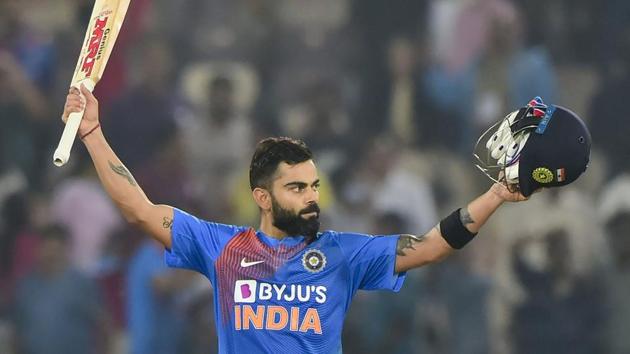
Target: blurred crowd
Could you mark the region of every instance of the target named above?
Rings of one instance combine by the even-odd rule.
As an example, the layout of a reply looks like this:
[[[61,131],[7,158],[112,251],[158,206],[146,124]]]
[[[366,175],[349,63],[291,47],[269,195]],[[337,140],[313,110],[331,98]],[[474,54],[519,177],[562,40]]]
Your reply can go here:
[[[314,151],[322,180],[323,228],[374,234],[425,233],[442,217],[486,189],[490,182],[472,165],[471,152],[476,138],[492,123],[536,96],[574,110],[588,123],[594,141],[591,162],[586,174],[570,187],[538,193],[528,202],[502,207],[473,243],[442,263],[410,272],[401,293],[358,292],[346,322],[343,341],[346,353],[630,353],[630,105],[625,101],[630,90],[630,2],[623,0],[133,0],[103,79],[96,88],[104,134],[153,202],[173,205],[209,220],[257,226],[258,212],[251,200],[246,172],[256,141],[272,134],[302,138]],[[52,166],[52,154],[64,125],[59,118],[93,3],[87,0],[1,0],[0,11],[0,353],[14,354],[131,354],[212,353],[217,350],[209,282],[190,272],[166,269],[160,247],[126,224],[101,187],[84,147],[77,141],[69,165],[60,169]]]

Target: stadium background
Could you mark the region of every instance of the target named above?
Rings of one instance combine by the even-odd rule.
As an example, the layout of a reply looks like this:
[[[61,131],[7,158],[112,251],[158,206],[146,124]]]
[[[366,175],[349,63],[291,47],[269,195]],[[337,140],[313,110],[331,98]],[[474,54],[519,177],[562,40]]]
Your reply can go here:
[[[536,96],[570,108],[585,118],[594,138],[591,167],[579,181],[561,191],[541,192],[529,202],[502,208],[472,244],[443,263],[411,272],[400,294],[359,292],[345,324],[344,347],[346,353],[630,353],[630,132],[628,94],[630,87],[630,2],[622,0],[177,0],[133,0],[105,75],[97,89],[106,137],[153,201],[173,205],[211,220],[257,225],[257,211],[249,198],[246,169],[256,140],[272,134],[303,138],[315,151],[322,179],[323,227],[378,234],[398,232],[423,233],[440,218],[490,185],[470,161],[474,140],[487,125]],[[103,192],[80,143],[76,143],[70,165],[58,170],[50,160],[62,127],[59,117],[93,2],[84,0],[3,0],[0,7],[0,353],[211,353],[216,350],[210,289],[206,280],[187,272],[169,270],[163,267],[159,249],[136,230],[128,228]],[[66,246],[45,236],[62,232]]]

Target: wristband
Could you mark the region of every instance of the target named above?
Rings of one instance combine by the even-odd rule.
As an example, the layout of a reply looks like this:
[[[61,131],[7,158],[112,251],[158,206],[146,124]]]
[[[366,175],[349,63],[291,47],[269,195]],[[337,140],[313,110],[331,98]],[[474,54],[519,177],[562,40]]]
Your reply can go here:
[[[470,232],[463,224],[460,217],[461,207],[440,221],[440,232],[442,236],[451,247],[455,249],[461,249],[478,234]]]
[[[95,126],[90,130],[82,136],[79,138],[82,140],[97,129],[98,128],[100,127],[100,123],[96,123],[98,124]]]

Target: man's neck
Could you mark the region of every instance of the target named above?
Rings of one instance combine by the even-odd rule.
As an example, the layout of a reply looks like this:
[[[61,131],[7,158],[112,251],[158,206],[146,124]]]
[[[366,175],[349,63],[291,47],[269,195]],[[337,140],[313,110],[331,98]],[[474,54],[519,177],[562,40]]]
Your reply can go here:
[[[270,237],[281,240],[287,237],[287,234],[273,225],[273,221],[272,216],[268,213],[264,213],[261,217],[260,228],[259,228],[262,232]]]

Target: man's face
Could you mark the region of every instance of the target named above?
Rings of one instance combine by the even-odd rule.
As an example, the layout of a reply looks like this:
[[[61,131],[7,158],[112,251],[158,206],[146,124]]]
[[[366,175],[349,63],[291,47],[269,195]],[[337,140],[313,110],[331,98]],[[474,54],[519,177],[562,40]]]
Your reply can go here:
[[[319,197],[319,180],[316,168],[312,159],[295,165],[290,165],[283,162],[278,167],[271,191],[273,225],[291,236],[303,235],[308,239],[314,239],[320,227],[319,216],[320,210],[318,205]]]

